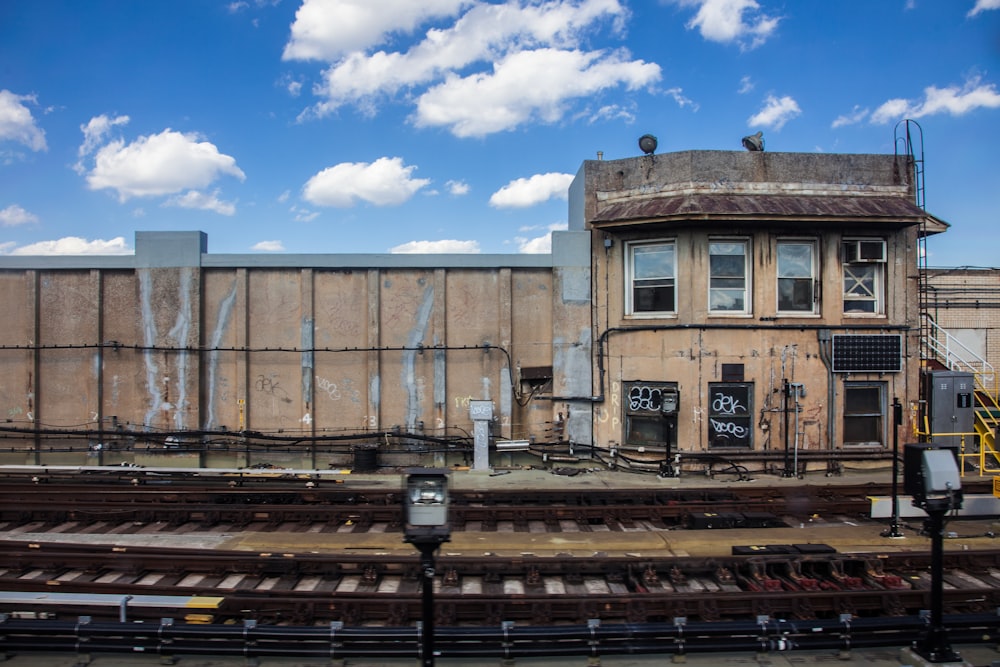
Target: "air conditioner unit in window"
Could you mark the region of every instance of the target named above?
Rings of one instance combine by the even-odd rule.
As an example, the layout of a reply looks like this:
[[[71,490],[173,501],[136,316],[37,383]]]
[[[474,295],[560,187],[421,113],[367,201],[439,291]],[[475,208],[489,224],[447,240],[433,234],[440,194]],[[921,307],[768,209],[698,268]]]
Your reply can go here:
[[[847,240],[842,242],[843,260],[846,263],[879,262],[883,263],[887,261],[886,256],[886,244],[884,240],[879,239],[877,240]]]

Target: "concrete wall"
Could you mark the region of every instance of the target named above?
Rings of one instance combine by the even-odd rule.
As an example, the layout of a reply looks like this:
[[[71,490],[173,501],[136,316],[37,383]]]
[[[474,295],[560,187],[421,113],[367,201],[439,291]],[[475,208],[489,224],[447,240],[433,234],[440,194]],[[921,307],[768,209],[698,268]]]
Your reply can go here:
[[[0,458],[9,462],[114,463],[134,450],[211,443],[202,456],[225,465],[248,463],[236,433],[312,438],[388,431],[435,438],[455,438],[472,432],[469,400],[493,401],[496,437],[547,439],[562,407],[545,400],[520,403],[519,367],[553,367],[554,384],[576,391],[579,361],[571,359],[566,368],[552,350],[583,348],[589,360],[588,234],[561,252],[576,265],[554,272],[549,256],[350,257],[326,256],[267,258],[204,255],[206,240],[202,233],[138,234],[133,268],[122,268],[120,258],[56,258],[51,267],[40,257],[27,268],[22,257],[0,268],[0,294],[5,298],[7,323],[0,331],[0,398],[10,431]],[[310,448],[285,446],[270,453],[270,460],[292,465],[322,465]],[[437,448],[401,438],[401,453]],[[412,465],[420,459],[403,455],[398,462]],[[577,306],[564,317],[563,301]]]

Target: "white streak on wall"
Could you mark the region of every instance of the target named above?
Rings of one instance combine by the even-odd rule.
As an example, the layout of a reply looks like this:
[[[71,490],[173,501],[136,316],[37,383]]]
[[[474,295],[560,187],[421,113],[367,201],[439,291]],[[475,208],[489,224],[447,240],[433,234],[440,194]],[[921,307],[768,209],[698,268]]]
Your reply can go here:
[[[204,424],[204,429],[209,430],[215,427],[215,406],[217,383],[219,353],[217,348],[221,345],[222,339],[229,322],[237,294],[237,284],[234,280],[230,291],[220,304],[216,324],[210,339],[210,351],[208,357],[207,415]]]
[[[189,345],[188,337],[190,332],[192,319],[191,314],[192,307],[191,298],[191,283],[192,269],[183,267],[180,271],[179,298],[179,306],[174,325],[168,333],[178,350],[176,365],[177,389],[177,398],[174,402],[174,427],[180,430],[186,427],[184,416],[187,405],[187,385],[186,381],[189,356],[187,349]]]
[[[147,391],[150,395],[150,406],[145,415],[143,425],[147,428],[151,427],[155,417],[161,408],[163,399],[157,379],[159,370],[153,355],[152,347],[156,344],[157,336],[155,321],[151,303],[152,279],[149,269],[137,269],[140,291],[141,326],[143,333],[143,344],[147,349],[143,350],[143,358],[146,374]]]
[[[415,372],[417,349],[408,349],[403,351],[402,358],[401,379],[407,395],[406,414],[406,425],[409,430],[414,428],[421,414],[419,398],[420,394]],[[428,286],[425,291],[423,300],[417,313],[415,326],[409,331],[406,348],[417,348],[424,339],[433,308],[434,298],[433,286]]]

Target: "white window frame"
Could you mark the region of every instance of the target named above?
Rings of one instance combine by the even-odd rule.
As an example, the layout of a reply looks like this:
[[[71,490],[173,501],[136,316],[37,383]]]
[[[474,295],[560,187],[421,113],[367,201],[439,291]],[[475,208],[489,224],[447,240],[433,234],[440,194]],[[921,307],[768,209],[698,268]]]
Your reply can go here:
[[[777,314],[785,316],[806,316],[818,314],[820,292],[819,287],[819,257],[818,244],[815,239],[783,238],[777,240],[775,250],[776,263],[775,274],[775,305]],[[812,296],[810,310],[789,310],[781,308],[781,285],[783,280],[803,280],[810,279]],[[783,276],[781,262],[781,246],[810,246],[810,262],[809,275],[795,275]]]
[[[709,260],[708,293],[708,306],[709,312],[712,316],[741,315],[748,315],[752,313],[752,291],[751,287],[752,271],[752,254],[750,241],[746,238],[710,238],[708,249]],[[734,276],[713,276],[712,258],[717,255],[724,257],[723,253],[713,253],[713,246],[736,246],[742,248],[743,266],[743,273],[740,279]],[[713,295],[727,293],[742,292],[742,308],[715,308]],[[717,287],[712,284],[716,280],[725,281],[742,280],[742,287]]]
[[[883,316],[885,311],[885,278],[887,261],[885,240],[874,238],[844,238],[841,243],[843,312],[846,317],[876,317]],[[850,304],[866,304],[865,310],[848,310]]]
[[[625,299],[626,307],[626,315],[633,317],[653,317],[676,316],[678,300],[677,285],[677,245],[675,239],[662,239],[654,241],[628,242],[625,249],[626,271]],[[673,292],[673,303],[671,309],[659,311],[655,310],[637,310],[635,300],[636,281],[646,280],[650,282],[650,288],[655,287],[652,283],[657,280],[666,283],[662,287],[670,287]],[[635,278],[636,264],[635,256],[637,252],[654,248],[660,246],[669,247],[672,254],[671,275],[653,276],[642,278]]]

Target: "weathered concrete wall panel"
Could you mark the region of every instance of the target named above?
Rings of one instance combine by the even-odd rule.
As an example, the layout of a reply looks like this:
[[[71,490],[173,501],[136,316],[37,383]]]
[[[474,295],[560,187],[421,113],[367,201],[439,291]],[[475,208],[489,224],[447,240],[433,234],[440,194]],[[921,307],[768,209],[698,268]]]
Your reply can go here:
[[[318,433],[324,429],[355,430],[369,428],[373,422],[377,425],[377,415],[370,415],[368,410],[369,372],[368,362],[371,353],[367,352],[369,333],[367,272],[362,271],[326,271],[314,273],[315,314],[314,319],[314,343],[318,350],[315,356],[314,397],[313,420]],[[325,348],[335,352],[323,352]]]
[[[300,432],[305,426],[303,420],[308,413],[311,397],[303,386],[302,371],[304,357],[301,351],[304,327],[312,325],[305,320],[301,298],[302,286],[300,273],[293,270],[260,270],[251,271],[248,278],[248,291],[250,295],[247,312],[248,347],[251,351],[248,360],[247,428],[256,431],[277,431]]]
[[[148,428],[168,431],[199,428],[199,355],[197,351],[200,341],[200,270],[191,266],[178,269],[166,268],[137,269],[140,332],[142,337],[140,344],[144,348],[142,362],[146,380],[145,392],[147,407],[143,422]]]
[[[43,272],[39,278],[39,315],[38,344],[44,348],[39,351],[38,375],[36,379],[37,405],[35,415],[37,421],[47,426],[56,427],[78,426],[89,423],[96,424],[99,413],[98,389],[98,351],[93,345],[99,338],[99,285],[97,272],[85,271]],[[58,349],[68,345],[80,348]]]
[[[443,308],[444,297],[435,291],[434,271],[412,270],[385,272],[380,278],[379,319],[380,346],[388,349],[380,353],[381,387],[379,404],[380,428],[398,427],[415,431],[423,421],[425,428],[435,416],[428,403],[428,397],[432,396],[435,377],[435,355],[415,349],[421,347],[430,347],[444,339],[444,333],[434,328],[434,313],[436,308]]]
[[[4,323],[0,330],[0,346],[21,349],[0,350],[0,409],[6,420],[21,427],[28,427],[34,418],[35,406],[35,384],[34,353],[29,347],[36,342],[35,319],[35,272],[31,271],[19,272],[0,272],[0,300],[4,305]]]
[[[452,271],[447,274],[445,308],[447,340],[443,341],[450,349],[446,352],[447,368],[445,419],[449,423],[469,422],[469,401],[474,400],[489,400],[494,402],[494,415],[503,426],[510,426],[509,402],[504,415],[499,402],[505,388],[501,386],[500,368],[507,365],[500,351],[476,349],[464,350],[457,348],[491,345],[505,348],[510,345],[501,335],[501,330],[509,330],[509,301],[503,309],[500,300],[501,288],[499,276],[496,271]],[[504,286],[509,291],[509,283]]]
[[[222,430],[242,430],[245,425],[245,407],[248,394],[248,353],[244,351],[247,341],[246,270],[222,271],[205,271],[203,275],[202,320],[202,347],[208,350],[201,355],[201,374],[202,428],[207,431]]]
[[[511,341],[510,352],[515,369],[552,367],[552,318],[553,287],[551,271],[515,272],[511,278]],[[516,385],[518,395],[513,407],[511,437],[515,439],[527,439],[533,437],[540,442],[546,438],[549,425],[554,419],[552,402],[545,400],[528,400],[535,385],[517,380]],[[551,394],[551,379],[547,385],[540,385],[538,394]]]
[[[103,412],[105,428],[113,429],[116,422],[142,425],[147,409],[147,378],[144,361],[145,353],[137,348],[143,344],[138,282],[134,272],[116,271],[107,271],[102,274],[102,341],[106,345],[102,350]]]

